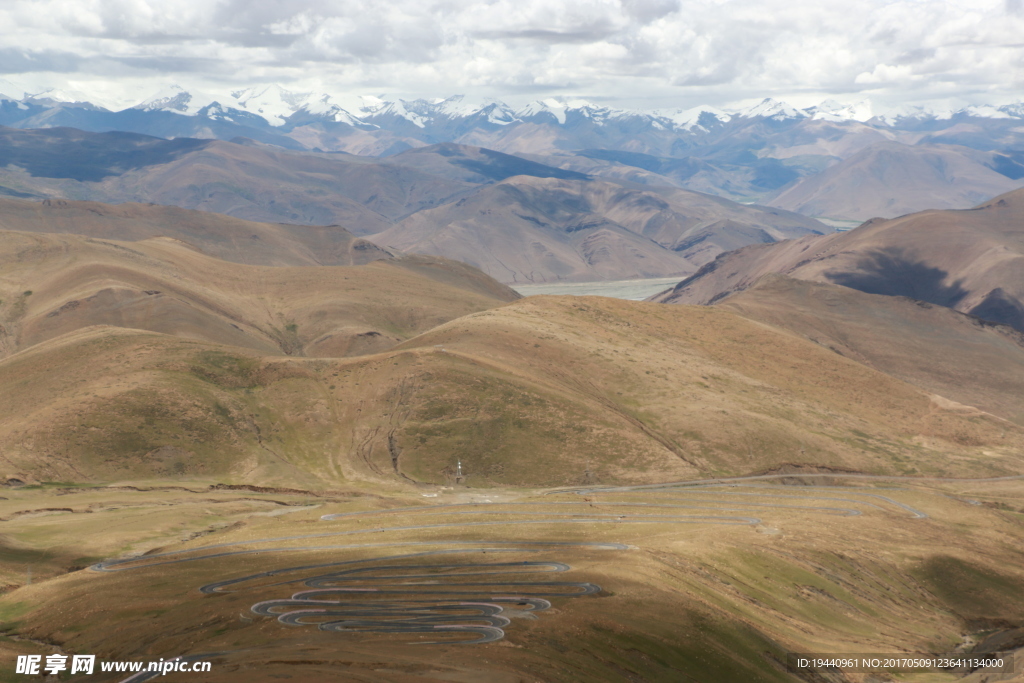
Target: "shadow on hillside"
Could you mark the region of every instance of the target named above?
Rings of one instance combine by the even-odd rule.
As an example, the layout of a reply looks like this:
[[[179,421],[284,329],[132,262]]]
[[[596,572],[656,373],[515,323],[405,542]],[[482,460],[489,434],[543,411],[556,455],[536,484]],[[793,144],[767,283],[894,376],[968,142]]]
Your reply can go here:
[[[970,310],[970,314],[988,320],[1008,325],[1024,332],[1024,304],[1005,292],[1002,288],[995,288],[980,303]]]
[[[903,296],[953,308],[970,293],[961,286],[961,281],[946,284],[948,272],[912,258],[904,249],[888,248],[870,252],[860,259],[854,271],[829,271],[824,274],[834,283],[867,293],[894,296]]]
[[[107,177],[120,175],[134,169],[169,163],[190,152],[200,150],[211,143],[208,139],[180,138],[169,140],[138,134],[114,131],[99,133],[85,132],[69,128],[48,128],[31,130],[7,129],[0,131],[0,158],[5,166],[11,165],[23,169],[33,177],[68,179],[85,182],[98,182]]]

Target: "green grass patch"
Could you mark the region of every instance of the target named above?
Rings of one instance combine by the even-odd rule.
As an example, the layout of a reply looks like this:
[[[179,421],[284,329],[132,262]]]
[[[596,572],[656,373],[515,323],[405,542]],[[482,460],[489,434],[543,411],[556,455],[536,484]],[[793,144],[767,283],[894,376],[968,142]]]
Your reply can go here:
[[[914,571],[915,575],[927,585],[931,592],[953,611],[966,619],[997,619],[1024,620],[1024,577],[1002,573],[997,570],[947,555],[940,555],[930,558]]]
[[[668,683],[683,680],[713,681],[720,683],[759,681],[788,681],[788,677],[768,662],[768,656],[783,661],[786,653],[754,628],[715,616],[689,611],[667,619],[637,624],[624,623],[617,627],[594,624],[582,640],[589,654],[605,667],[605,672],[594,672],[595,680],[639,680]],[[609,676],[616,673],[621,677]]]
[[[216,350],[206,350],[195,355],[190,369],[193,375],[205,381],[227,388],[253,388],[260,385],[258,376],[261,362],[258,358],[231,354]]]
[[[402,472],[419,481],[446,483],[457,460],[461,460],[471,486],[494,485],[565,485],[582,478],[587,465],[600,476],[602,467],[630,467],[639,472],[649,466],[644,452],[627,439],[633,428],[623,423],[613,422],[577,403],[498,376],[456,373],[436,378],[409,401],[413,407],[409,418],[396,435]]]
[[[5,631],[10,630],[16,626],[16,621],[29,612],[33,607],[29,602],[25,601],[15,602],[7,600],[0,600],[0,629]]]

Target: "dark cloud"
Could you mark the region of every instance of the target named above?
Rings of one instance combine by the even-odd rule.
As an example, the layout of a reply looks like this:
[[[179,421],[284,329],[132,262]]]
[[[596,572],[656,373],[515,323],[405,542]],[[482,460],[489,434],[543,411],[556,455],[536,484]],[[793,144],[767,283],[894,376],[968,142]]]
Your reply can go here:
[[[137,56],[126,56],[109,58],[113,61],[131,68],[131,69],[152,72],[156,71],[183,74],[191,73],[204,74],[224,67],[222,60],[217,59],[183,56],[153,56],[139,55]]]
[[[908,51],[901,54],[894,59],[894,63],[899,64],[916,64],[934,58],[937,51],[933,48],[923,48]]]
[[[9,74],[16,74],[28,72],[41,72],[72,73],[78,71],[83,58],[71,52],[62,52],[53,50],[29,51],[3,47],[0,51],[0,73]]]
[[[633,18],[643,23],[647,23],[666,16],[680,10],[680,4],[679,0],[623,0],[622,5],[626,12]]]

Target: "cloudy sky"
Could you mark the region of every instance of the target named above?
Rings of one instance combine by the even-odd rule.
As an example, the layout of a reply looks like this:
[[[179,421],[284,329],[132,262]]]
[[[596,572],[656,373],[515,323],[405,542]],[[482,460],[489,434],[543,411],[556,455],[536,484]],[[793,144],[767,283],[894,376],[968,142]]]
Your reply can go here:
[[[85,92],[111,105],[127,106],[170,84],[218,92],[259,83],[276,82],[293,89],[411,97],[464,93],[476,98],[497,97],[514,104],[549,96],[581,97],[617,106],[737,105],[771,96],[805,107],[828,97],[848,102],[864,98],[889,106],[906,102],[1001,103],[1024,100],[1024,0],[479,0],[2,0],[0,16],[0,90],[63,87]]]

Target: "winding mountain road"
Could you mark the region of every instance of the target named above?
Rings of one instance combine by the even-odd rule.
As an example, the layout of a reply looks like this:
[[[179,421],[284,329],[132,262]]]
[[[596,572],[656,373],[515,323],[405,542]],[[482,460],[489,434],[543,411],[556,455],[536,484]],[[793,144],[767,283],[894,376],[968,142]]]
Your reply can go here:
[[[597,594],[601,587],[589,581],[539,581],[537,574],[569,572],[570,565],[553,556],[535,560],[491,561],[496,554],[524,555],[582,550],[624,551],[632,547],[621,543],[498,538],[466,539],[464,532],[486,532],[496,527],[520,530],[526,525],[629,524],[681,524],[755,526],[762,523],[761,515],[780,512],[853,518],[868,512],[920,520],[928,514],[873,488],[806,485],[781,487],[767,482],[794,477],[919,482],[922,478],[831,474],[770,475],[631,486],[570,488],[545,493],[590,496],[584,501],[559,500],[450,503],[324,514],[323,523],[378,524],[372,527],[235,541],[142,556],[106,560],[90,567],[93,571],[109,573],[250,555],[290,555],[312,552],[341,553],[345,559],[283,567],[208,583],[198,589],[204,593],[259,591],[289,586],[289,596],[260,600],[251,606],[252,613],[295,627],[312,627],[331,632],[438,636],[421,644],[479,644],[500,640],[512,617],[534,618],[557,601]],[[441,530],[458,531],[461,538],[338,544],[316,543],[317,539],[414,532],[419,536]],[[388,517],[399,517],[403,522],[438,516],[448,517],[442,523],[382,525]],[[373,551],[386,548],[420,550],[380,555]],[[961,482],[1007,481],[1024,477],[1001,477]],[[640,493],[644,500],[630,499]],[[131,683],[147,679],[133,677]]]

